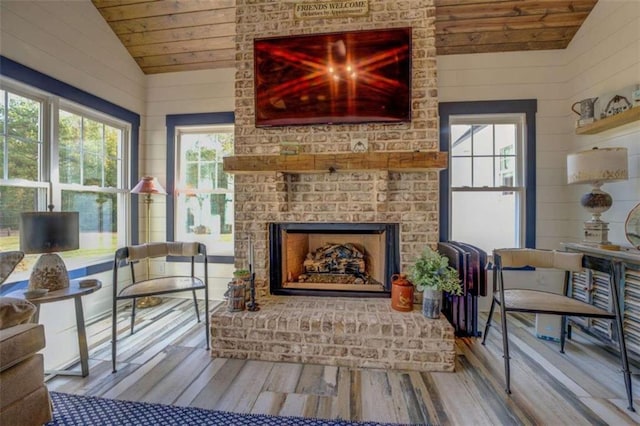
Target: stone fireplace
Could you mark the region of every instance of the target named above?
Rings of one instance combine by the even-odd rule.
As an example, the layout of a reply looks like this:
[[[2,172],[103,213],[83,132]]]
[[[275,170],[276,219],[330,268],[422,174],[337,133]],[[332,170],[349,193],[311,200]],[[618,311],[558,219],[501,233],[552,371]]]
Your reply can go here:
[[[270,223],[269,230],[270,288],[270,293],[278,295],[291,295],[389,297],[391,285],[391,275],[399,271],[399,224],[359,223]]]

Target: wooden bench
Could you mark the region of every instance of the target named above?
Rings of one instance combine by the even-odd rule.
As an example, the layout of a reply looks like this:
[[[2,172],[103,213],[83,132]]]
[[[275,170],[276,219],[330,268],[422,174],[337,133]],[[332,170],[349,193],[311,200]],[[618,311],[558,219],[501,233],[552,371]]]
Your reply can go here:
[[[131,333],[133,335],[136,310],[136,300],[140,298],[187,291],[192,291],[197,321],[200,322],[200,318],[195,290],[204,290],[206,349],[210,348],[209,339],[208,268],[206,245],[195,242],[158,242],[120,248],[116,251],[113,267],[113,297],[112,320],[112,362],[113,372],[116,372],[117,312],[117,305],[119,300],[132,300],[131,326]],[[190,275],[158,277],[137,281],[134,267],[136,263],[159,257],[185,257],[190,258]],[[119,282],[118,273],[122,266],[129,264],[131,282],[125,285]],[[204,279],[195,276],[195,268],[196,258],[203,257]]]

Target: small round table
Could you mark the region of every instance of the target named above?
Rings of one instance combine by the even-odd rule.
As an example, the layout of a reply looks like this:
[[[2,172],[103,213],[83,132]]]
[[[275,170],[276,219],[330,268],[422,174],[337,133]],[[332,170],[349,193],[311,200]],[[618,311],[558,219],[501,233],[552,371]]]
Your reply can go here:
[[[24,294],[24,290],[16,290],[3,296],[18,298],[27,300],[35,305],[37,309],[31,320],[35,323],[39,323],[40,305],[42,304],[55,302],[74,298],[79,349],[81,369],[81,372],[64,370],[48,371],[45,373],[56,375],[79,375],[85,378],[89,373],[89,358],[83,307],[81,298],[98,290],[102,287],[101,281],[93,279],[78,279],[70,281],[69,287],[48,292],[46,295],[35,298],[25,298]]]

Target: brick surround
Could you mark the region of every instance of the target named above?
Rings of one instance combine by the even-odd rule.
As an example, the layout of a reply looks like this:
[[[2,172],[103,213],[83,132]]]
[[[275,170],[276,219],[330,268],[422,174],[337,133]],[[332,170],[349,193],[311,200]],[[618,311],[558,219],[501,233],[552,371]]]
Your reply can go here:
[[[443,317],[436,320],[426,318],[417,310],[405,313],[392,310],[388,299],[375,299],[331,297],[289,296],[270,296],[262,299],[260,312],[228,312],[225,305],[221,305],[213,312],[211,325],[212,345],[212,355],[220,357],[320,364],[327,365],[420,371],[453,371],[455,356],[453,326]]]
[[[276,0],[237,0],[236,8],[235,155],[279,155],[281,142],[296,143],[304,154],[350,153],[352,139],[367,139],[370,152],[415,151],[438,151],[439,143],[434,0],[369,0],[369,13],[366,17],[305,20],[294,20],[293,8],[296,3],[317,3],[317,0],[298,0],[291,2]],[[437,170],[414,172],[393,172],[382,170],[331,172],[322,173],[292,174],[266,172],[235,175],[235,267],[247,267],[249,237],[253,244],[259,312],[227,312],[223,305],[211,315],[212,356],[312,363],[358,367],[394,368],[424,371],[454,371],[454,328],[443,318],[433,320],[424,318],[420,312],[403,313],[391,311],[389,299],[373,299],[269,295],[269,222],[357,223],[398,223],[400,230],[400,261],[402,271],[427,244],[435,245],[438,240],[439,174]],[[253,42],[255,38],[385,28],[412,27],[412,117],[410,123],[392,124],[318,125],[263,128],[255,128]]]
[[[294,20],[293,4],[306,1],[286,2],[275,0],[237,0],[237,30],[235,132],[235,155],[278,155],[281,141],[299,143],[301,153],[349,153],[351,138],[367,138],[370,151],[438,151],[438,115],[435,40],[435,7],[432,0],[369,0],[370,13],[366,17],[307,20]],[[394,124],[323,125],[265,128],[256,128],[254,118],[253,39],[262,37],[412,26],[412,119],[410,123]],[[259,297],[268,293],[269,266],[268,261],[268,222],[335,222],[356,223],[369,222],[400,223],[401,262],[404,268],[426,244],[435,244],[438,240],[438,171],[397,173],[382,170],[376,171],[299,174],[268,173],[238,174],[235,178],[235,258],[237,267],[247,267],[247,242],[250,235],[254,245],[254,266]]]

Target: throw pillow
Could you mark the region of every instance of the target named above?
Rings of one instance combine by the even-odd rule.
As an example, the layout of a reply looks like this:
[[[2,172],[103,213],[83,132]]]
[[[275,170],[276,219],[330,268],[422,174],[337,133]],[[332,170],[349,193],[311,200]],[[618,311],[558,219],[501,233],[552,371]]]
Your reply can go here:
[[[36,306],[29,301],[21,299],[8,297],[0,297],[0,329],[2,329],[29,322],[29,321],[36,310]]]

